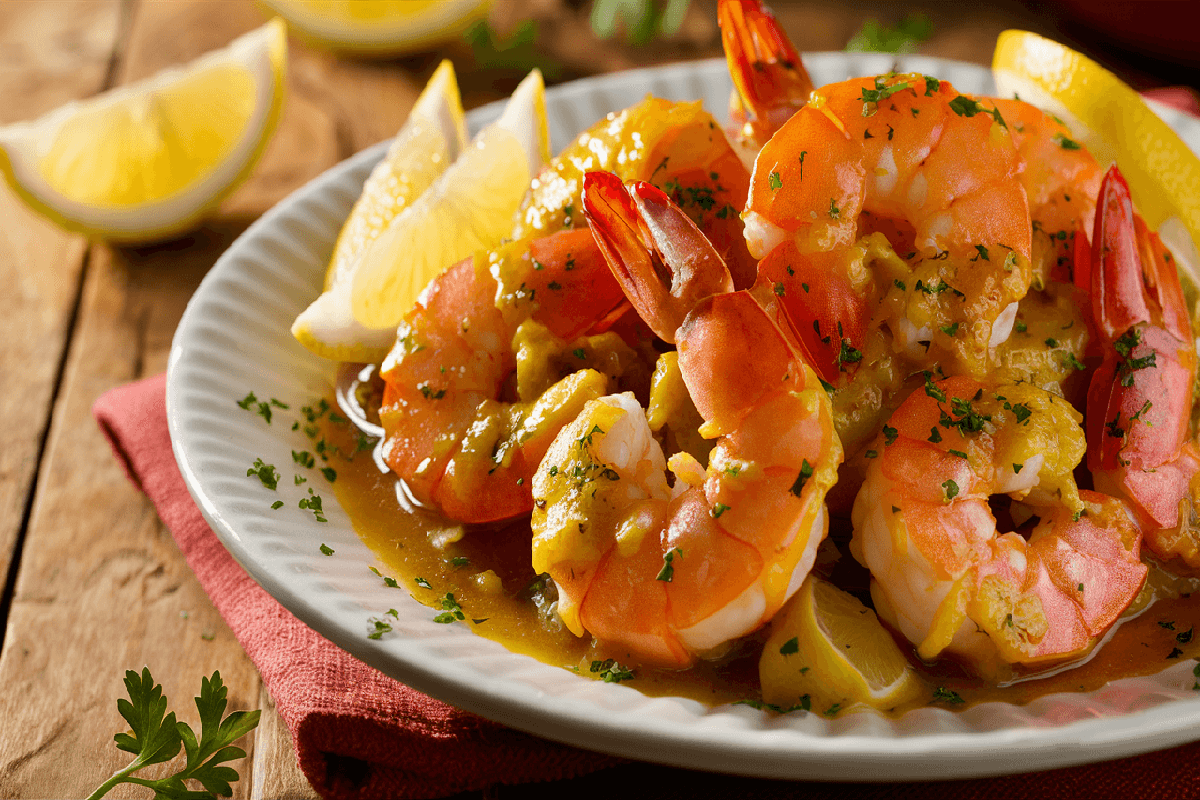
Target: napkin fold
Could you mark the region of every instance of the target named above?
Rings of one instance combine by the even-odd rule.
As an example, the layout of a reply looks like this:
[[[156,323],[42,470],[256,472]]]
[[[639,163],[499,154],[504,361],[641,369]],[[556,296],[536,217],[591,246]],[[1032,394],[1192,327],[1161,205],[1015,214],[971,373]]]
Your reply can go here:
[[[295,618],[246,573],[212,532],[188,492],[173,455],[165,410],[165,374],[107,391],[94,405],[93,413],[131,480],[150,498],[202,586],[259,671],[277,709],[292,734],[301,769],[316,791],[326,798],[421,798],[440,797],[503,783],[519,783],[567,778],[617,763],[618,759],[565,746],[518,732],[430,698],[365,665]]]

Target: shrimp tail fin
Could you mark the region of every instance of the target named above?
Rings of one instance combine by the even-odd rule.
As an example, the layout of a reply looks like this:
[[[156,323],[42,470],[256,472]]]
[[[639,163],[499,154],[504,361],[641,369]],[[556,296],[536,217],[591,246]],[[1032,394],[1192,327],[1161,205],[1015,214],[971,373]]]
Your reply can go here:
[[[1194,445],[1189,442],[1189,427],[1197,360],[1187,311],[1177,272],[1159,238],[1134,211],[1128,186],[1115,165],[1106,174],[1099,193],[1091,257],[1091,290],[1094,321],[1104,345],[1104,361],[1091,380],[1087,404],[1088,466],[1097,474],[1097,486],[1125,496],[1139,509],[1142,521],[1151,523],[1148,544],[1156,546],[1156,532],[1178,527],[1180,502],[1188,498],[1190,480],[1200,466],[1193,455]]]
[[[1189,317],[1178,275],[1169,255],[1157,234],[1150,231],[1141,217],[1134,212],[1129,187],[1115,164],[1105,175],[1099,194],[1091,260],[1093,268],[1092,285],[1093,306],[1096,319],[1105,335],[1116,338],[1132,326],[1141,323],[1161,326],[1179,340],[1188,340],[1191,336]]]
[[[660,190],[647,182],[635,182],[627,186],[614,174],[606,172],[588,172],[584,182],[584,210],[599,248],[632,305],[656,334],[667,342],[674,342],[676,331],[689,311],[704,297],[734,290],[730,272],[718,253],[697,226]]]
[[[766,142],[791,115],[806,103],[814,87],[797,51],[773,15],[760,0],[721,0],[718,7],[718,18],[729,71],[735,87],[730,100],[730,117],[740,128],[741,136],[760,145]]]

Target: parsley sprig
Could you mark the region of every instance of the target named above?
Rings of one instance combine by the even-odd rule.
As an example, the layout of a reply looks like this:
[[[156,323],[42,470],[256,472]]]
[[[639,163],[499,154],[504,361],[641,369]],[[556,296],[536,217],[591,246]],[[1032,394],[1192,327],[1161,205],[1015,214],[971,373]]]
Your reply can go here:
[[[130,698],[117,700],[118,710],[130,726],[130,733],[116,733],[114,739],[118,748],[137,755],[129,765],[115,773],[89,796],[89,800],[102,797],[118,784],[131,783],[153,789],[156,800],[199,800],[207,797],[232,795],[231,783],[239,779],[238,772],[222,763],[246,757],[245,751],[231,744],[258,726],[260,711],[237,711],[222,719],[227,703],[228,690],[223,684],[218,670],[202,681],[201,695],[194,699],[202,722],[199,741],[189,724],[177,720],[174,712],[166,713],[167,700],[146,667],[140,673],[128,670],[124,680]],[[156,780],[133,777],[134,773],[149,765],[171,761],[182,748],[186,753],[186,763],[183,769],[168,777]],[[206,792],[192,791],[184,783],[188,780],[198,781]]]

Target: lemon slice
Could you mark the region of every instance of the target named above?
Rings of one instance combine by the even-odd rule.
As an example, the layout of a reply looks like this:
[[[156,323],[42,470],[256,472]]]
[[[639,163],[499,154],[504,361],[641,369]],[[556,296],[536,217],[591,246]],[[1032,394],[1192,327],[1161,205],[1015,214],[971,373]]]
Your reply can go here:
[[[516,210],[531,181],[550,157],[542,75],[535,69],[517,88],[499,119],[482,130],[463,154],[405,212],[394,218],[386,230],[366,247],[351,285],[351,310],[356,321],[369,328],[395,328],[428,282],[445,268],[479,250],[497,246],[510,231]]]
[[[925,686],[876,615],[858,600],[829,583],[810,575],[790,602],[775,617],[759,663],[763,701],[777,707],[790,708],[800,705],[825,714],[858,703],[886,710],[925,697]]]
[[[277,123],[283,104],[286,55],[285,24],[278,19],[185,66],[167,70],[149,79],[83,101],[68,104],[35,121],[0,127],[0,171],[26,202],[64,227],[116,241],[141,242],[165,238],[192,227],[249,175]]]
[[[475,21],[485,16],[492,0],[341,0],[260,0],[264,5],[281,16],[306,39],[334,50],[361,55],[384,56],[414,51],[458,37]]]
[[[371,362],[382,360],[395,338],[395,325],[374,330],[358,323],[350,312],[350,288],[363,252],[401,212],[410,206],[461,153],[467,142],[463,111],[452,63],[443,60],[423,91],[386,154],[367,179],[360,197],[339,234],[325,278],[325,290],[294,322],[291,330],[296,339],[315,354],[338,361]]]
[[[993,58],[993,70],[1000,96],[1015,95],[1061,118],[1104,167],[1116,161],[1128,183],[1136,206],[1151,229],[1156,229],[1176,257],[1184,287],[1194,301],[1200,282],[1200,260],[1195,251],[1200,234],[1200,159],[1133,89],[1097,63],[1063,45],[1027,31],[1009,30],[999,36]]]

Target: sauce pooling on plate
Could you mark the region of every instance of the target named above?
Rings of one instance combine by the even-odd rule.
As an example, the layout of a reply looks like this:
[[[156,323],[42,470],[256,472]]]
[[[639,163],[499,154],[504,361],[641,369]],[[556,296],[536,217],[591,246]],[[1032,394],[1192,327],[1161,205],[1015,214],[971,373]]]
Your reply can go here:
[[[383,562],[380,572],[429,609],[429,617],[461,625],[512,650],[591,678],[625,683],[650,696],[681,696],[711,705],[760,701],[758,659],[766,635],[762,631],[738,642],[719,660],[701,660],[687,670],[660,669],[640,664],[627,653],[571,634],[550,608],[555,598],[530,567],[530,527],[527,519],[469,528],[413,504],[393,474],[381,472],[375,460],[362,453],[350,461],[339,463],[335,493],[361,538]],[[959,710],[977,703],[995,701],[1022,704],[1051,693],[1093,691],[1116,679],[1153,674],[1182,661],[1200,658],[1200,594],[1189,594],[1200,587],[1153,568],[1141,597],[1100,646],[1083,663],[1063,665],[1046,675],[1015,675],[1011,683],[999,687],[975,678],[945,659],[933,665],[922,663],[910,646],[903,647],[926,689],[922,701],[888,710],[896,716],[924,704]],[[814,571],[867,598],[865,573],[844,549],[833,544],[850,539],[849,521],[836,520]],[[353,453],[356,436],[344,426],[326,423],[323,434],[332,447]]]

